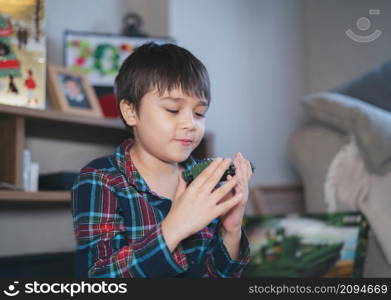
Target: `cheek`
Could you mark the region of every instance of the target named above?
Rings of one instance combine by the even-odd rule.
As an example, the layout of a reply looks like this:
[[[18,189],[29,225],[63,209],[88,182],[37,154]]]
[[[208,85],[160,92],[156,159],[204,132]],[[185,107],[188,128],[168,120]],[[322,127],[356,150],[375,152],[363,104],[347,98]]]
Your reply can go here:
[[[205,122],[203,121],[201,121],[198,127],[198,130],[197,130],[201,136],[201,138],[202,138],[205,132]]]
[[[204,122],[200,122],[197,127],[196,133],[197,145],[195,146],[199,146],[198,145],[201,141],[204,136],[205,132],[205,122],[203,121]]]
[[[172,128],[173,127],[173,123],[170,119],[168,115],[163,111],[158,109],[151,109],[147,111],[144,115],[143,123],[146,125],[144,127],[149,129],[155,132],[160,132],[168,130]]]

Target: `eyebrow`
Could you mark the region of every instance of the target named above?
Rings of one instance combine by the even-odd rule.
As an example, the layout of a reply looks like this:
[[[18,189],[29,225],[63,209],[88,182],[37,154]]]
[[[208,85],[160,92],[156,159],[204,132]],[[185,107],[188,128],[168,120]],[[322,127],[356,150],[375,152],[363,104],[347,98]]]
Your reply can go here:
[[[169,97],[163,97],[160,99],[165,100],[171,100],[176,102],[185,101],[185,99],[183,98],[177,97],[179,98]],[[205,101],[200,100],[198,103],[199,105],[208,107],[209,106],[207,102]]]

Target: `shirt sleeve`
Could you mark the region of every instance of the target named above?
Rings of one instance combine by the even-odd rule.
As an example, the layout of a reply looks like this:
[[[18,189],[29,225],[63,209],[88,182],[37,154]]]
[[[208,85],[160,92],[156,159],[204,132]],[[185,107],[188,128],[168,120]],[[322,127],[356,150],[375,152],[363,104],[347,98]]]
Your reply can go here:
[[[91,171],[81,173],[75,182],[72,189],[72,210],[75,234],[77,242],[77,260],[81,265],[85,264],[84,272],[86,276],[93,278],[142,277],[173,277],[187,270],[188,266],[186,258],[180,245],[171,253],[162,235],[161,223],[157,223],[146,231],[144,235],[132,241],[124,223],[124,219],[120,212],[118,200],[112,186],[104,174]]]
[[[239,257],[237,260],[233,260],[230,256],[228,251],[225,246],[223,240],[221,236],[220,231],[222,224],[219,220],[215,229],[215,236],[211,252],[208,255],[206,261],[206,273],[203,277],[212,277],[219,278],[217,277],[230,278],[239,278],[250,259],[250,251],[248,238],[245,231],[242,226],[241,231],[241,239],[239,245]]]

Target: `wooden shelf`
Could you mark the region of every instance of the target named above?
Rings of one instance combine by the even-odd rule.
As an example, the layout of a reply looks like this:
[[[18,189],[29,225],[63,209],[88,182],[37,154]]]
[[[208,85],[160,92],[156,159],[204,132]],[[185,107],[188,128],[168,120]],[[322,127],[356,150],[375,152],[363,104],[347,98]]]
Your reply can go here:
[[[121,120],[119,119],[101,118],[95,117],[81,116],[62,112],[53,110],[46,110],[34,109],[22,107],[0,104],[0,117],[10,115],[23,117],[27,119],[35,119],[51,121],[64,123],[68,123],[98,127],[115,129],[122,130],[126,129]]]
[[[0,201],[21,201],[44,202],[69,202],[71,198],[70,191],[48,191],[28,192],[20,191],[0,190]]]

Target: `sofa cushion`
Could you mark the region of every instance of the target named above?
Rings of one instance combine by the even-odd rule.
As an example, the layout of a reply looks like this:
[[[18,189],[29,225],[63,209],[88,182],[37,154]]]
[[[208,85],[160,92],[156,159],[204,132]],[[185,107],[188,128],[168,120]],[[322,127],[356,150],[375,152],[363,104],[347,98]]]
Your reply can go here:
[[[310,116],[316,120],[324,123],[343,131],[354,135],[368,170],[373,173],[380,174],[385,174],[391,170],[391,113],[375,106],[352,97],[336,93],[325,92],[310,95],[304,98],[303,103]]]
[[[391,63],[391,59],[357,78],[350,81],[341,85],[333,90],[333,92],[339,93],[360,99],[388,111],[391,111]]]

